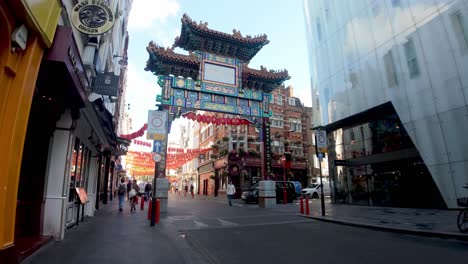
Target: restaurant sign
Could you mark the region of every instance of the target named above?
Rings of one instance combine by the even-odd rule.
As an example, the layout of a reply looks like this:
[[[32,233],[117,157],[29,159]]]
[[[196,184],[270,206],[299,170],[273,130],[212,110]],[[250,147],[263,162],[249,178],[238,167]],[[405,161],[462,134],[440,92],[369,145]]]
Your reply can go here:
[[[71,21],[74,27],[81,32],[85,34],[92,35],[100,35],[105,33],[110,30],[113,26],[115,19],[112,11],[108,5],[104,1],[100,0],[85,0],[78,3],[73,7],[71,17]]]
[[[97,74],[92,87],[92,92],[99,94],[113,96],[117,97],[118,96],[119,84],[119,79],[120,77],[116,75],[112,72],[108,73],[97,73]]]

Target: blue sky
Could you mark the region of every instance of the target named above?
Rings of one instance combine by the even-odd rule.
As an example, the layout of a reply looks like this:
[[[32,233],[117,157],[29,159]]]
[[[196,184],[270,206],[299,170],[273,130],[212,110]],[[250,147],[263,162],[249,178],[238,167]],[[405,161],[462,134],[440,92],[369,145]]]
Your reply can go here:
[[[208,28],[231,34],[233,29],[240,30],[243,36],[252,35],[266,34],[270,41],[250,62],[249,67],[259,69],[261,65],[274,70],[287,69],[291,78],[285,85],[292,85],[294,89],[294,96],[299,97],[306,106],[311,106],[309,67],[307,58],[308,54],[305,33],[305,27],[302,0],[293,0],[287,1],[275,0],[155,0],[134,0],[128,28],[130,39],[128,53],[129,61],[127,87],[127,102],[130,106],[134,129],[137,129],[146,122],[147,111],[154,108],[156,95],[162,92],[157,84],[157,77],[144,70],[148,55],[145,48],[150,40],[161,46],[171,46],[175,37],[179,35],[181,27],[181,17],[185,13],[195,21],[208,22]],[[184,53],[181,49],[175,52]]]

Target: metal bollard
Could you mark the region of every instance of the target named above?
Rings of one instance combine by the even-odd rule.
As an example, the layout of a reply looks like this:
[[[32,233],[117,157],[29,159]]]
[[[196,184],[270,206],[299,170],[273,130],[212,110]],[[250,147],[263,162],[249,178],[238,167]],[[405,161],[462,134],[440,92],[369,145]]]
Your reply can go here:
[[[303,209],[304,205],[304,201],[302,200],[304,200],[302,196],[300,198],[300,213],[303,214],[304,214],[304,207]]]
[[[152,205],[152,201],[150,198],[148,206],[148,212],[147,219],[150,220],[151,220],[151,215]]]
[[[306,210],[306,215],[309,215],[310,214],[309,205],[309,200],[307,196],[306,198],[306,206],[305,204]]]
[[[160,221],[160,201],[158,198],[156,201],[156,217],[155,222],[157,225]]]

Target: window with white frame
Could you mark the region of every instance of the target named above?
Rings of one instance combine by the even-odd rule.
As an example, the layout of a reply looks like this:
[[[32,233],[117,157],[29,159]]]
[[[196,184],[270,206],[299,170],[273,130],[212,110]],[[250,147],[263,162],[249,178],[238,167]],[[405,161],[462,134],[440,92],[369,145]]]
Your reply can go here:
[[[271,122],[271,126],[274,127],[283,128],[284,124],[283,123],[283,115],[275,114],[275,113],[271,116],[270,120]]]
[[[302,123],[300,118],[289,118],[290,128],[291,131],[296,132],[302,132]]]
[[[283,105],[283,95],[279,93],[278,94],[277,93],[275,97],[276,101],[275,100],[276,104],[281,105]]]
[[[292,106],[296,106],[296,99],[294,98],[288,98],[288,104]]]
[[[281,142],[277,140],[273,140],[272,142],[271,140],[271,145],[272,153],[281,154],[285,153],[284,152],[284,144]]]
[[[302,143],[298,142],[294,143],[291,143],[290,146],[290,151],[293,155],[298,156],[303,156],[303,152]]]

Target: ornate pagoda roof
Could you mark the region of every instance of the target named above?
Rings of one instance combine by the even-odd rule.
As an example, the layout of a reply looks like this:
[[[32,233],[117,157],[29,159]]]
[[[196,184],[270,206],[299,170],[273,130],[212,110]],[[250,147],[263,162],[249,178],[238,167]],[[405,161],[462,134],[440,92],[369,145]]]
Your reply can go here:
[[[146,65],[145,70],[150,71],[158,75],[167,75],[172,74],[176,76],[190,77],[196,80],[198,75],[199,69],[199,63],[197,57],[194,55],[186,55],[175,53],[172,48],[164,48],[155,44],[152,40],[146,48],[149,54],[149,58]]]
[[[290,80],[290,77],[287,70],[281,70],[277,71],[273,70],[269,70],[265,67],[261,66],[259,70],[253,69],[248,67],[248,65],[244,65],[242,73],[242,79],[244,87],[251,88],[260,89],[265,91],[270,92],[276,88],[280,85],[286,80]]]
[[[186,55],[175,53],[172,48],[164,48],[150,42],[147,48],[149,56],[145,70],[150,71],[157,75],[167,75],[172,74],[176,76],[190,77],[196,81],[198,78],[200,64],[196,56],[191,54],[190,55]],[[242,68],[242,79],[244,88],[256,89],[270,92],[277,87],[290,78],[287,70],[273,71],[261,66],[260,70],[249,68],[246,63]]]
[[[265,34],[252,37],[251,35],[242,36],[241,32],[233,28],[233,34],[229,34],[213,30],[208,28],[208,22],[203,22],[197,23],[191,19],[188,15],[184,14],[181,20],[182,24],[181,35],[176,38],[173,47],[179,47],[189,51],[202,51],[223,56],[240,59],[245,62],[250,61],[264,45],[270,43]]]

